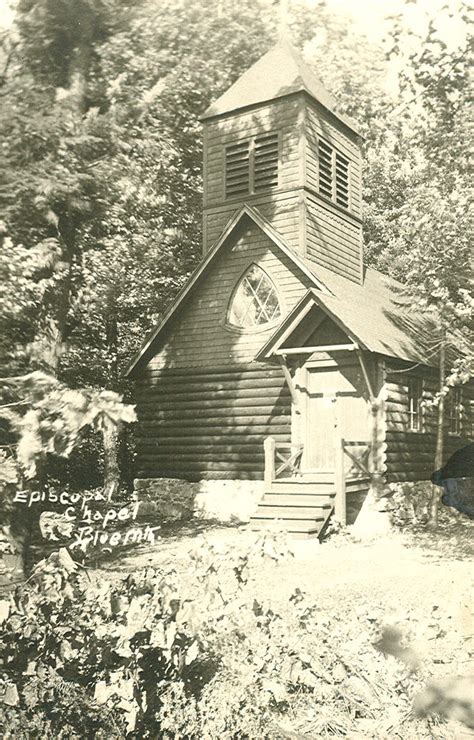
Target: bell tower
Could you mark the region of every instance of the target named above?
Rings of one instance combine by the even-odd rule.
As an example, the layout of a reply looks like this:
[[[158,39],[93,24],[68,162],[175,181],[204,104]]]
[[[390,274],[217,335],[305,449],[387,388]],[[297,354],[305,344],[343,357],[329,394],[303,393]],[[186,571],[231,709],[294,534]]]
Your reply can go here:
[[[204,137],[204,159],[203,248],[205,254],[219,236],[231,216],[245,203],[258,210],[296,252],[360,284],[363,279],[361,214],[361,175],[360,136],[353,121],[336,111],[335,101],[300,56],[287,41],[281,40],[244,73],[203,115]]]

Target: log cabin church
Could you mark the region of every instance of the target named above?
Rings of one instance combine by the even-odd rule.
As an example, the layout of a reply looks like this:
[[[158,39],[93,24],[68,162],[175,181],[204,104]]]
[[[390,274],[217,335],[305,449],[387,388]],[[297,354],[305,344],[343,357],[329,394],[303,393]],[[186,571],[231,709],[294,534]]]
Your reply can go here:
[[[135,382],[138,420],[136,488],[171,480],[193,482],[238,509],[245,498],[252,528],[263,528],[277,518],[292,533],[321,535],[333,511],[339,519],[353,521],[368,490],[387,482],[429,479],[433,470],[436,412],[421,403],[437,390],[437,370],[429,351],[430,323],[413,313],[399,283],[364,265],[361,214],[361,137],[354,122],[337,111],[335,101],[289,43],[281,40],[234,83],[203,115],[204,154],[203,257],[200,265],[127,370]],[[447,454],[467,443],[473,432],[472,387],[455,388],[448,397],[446,420]]]

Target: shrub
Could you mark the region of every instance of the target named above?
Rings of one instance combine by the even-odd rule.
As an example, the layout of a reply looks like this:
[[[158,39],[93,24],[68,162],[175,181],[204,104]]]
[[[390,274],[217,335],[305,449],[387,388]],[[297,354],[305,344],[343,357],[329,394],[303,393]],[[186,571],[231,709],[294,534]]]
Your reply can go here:
[[[296,588],[283,615],[250,592],[248,581],[265,560],[289,557],[281,541],[264,537],[251,546],[225,548],[203,545],[190,555],[189,567],[182,573],[149,568],[114,583],[93,575],[73,561],[63,548],[36,566],[29,580],[7,601],[0,602],[2,668],[0,698],[0,722],[13,738],[194,738],[287,738],[289,726],[314,736],[362,734],[365,738],[391,737],[391,728],[403,724],[411,714],[411,697],[427,677],[372,648],[379,637],[384,612],[370,607],[359,613],[328,614]],[[420,721],[406,731],[417,737],[437,737]],[[433,631],[440,633],[434,619]]]

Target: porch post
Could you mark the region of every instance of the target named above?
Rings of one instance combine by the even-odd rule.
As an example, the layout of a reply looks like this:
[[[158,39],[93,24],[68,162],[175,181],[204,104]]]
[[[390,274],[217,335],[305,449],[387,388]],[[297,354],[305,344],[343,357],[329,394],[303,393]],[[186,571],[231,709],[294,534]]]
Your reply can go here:
[[[339,522],[341,522],[344,526],[346,523],[346,487],[344,463],[344,439],[338,434],[336,429],[335,448],[335,515]]]
[[[269,489],[275,478],[275,439],[269,435],[264,441],[264,478],[265,488]]]

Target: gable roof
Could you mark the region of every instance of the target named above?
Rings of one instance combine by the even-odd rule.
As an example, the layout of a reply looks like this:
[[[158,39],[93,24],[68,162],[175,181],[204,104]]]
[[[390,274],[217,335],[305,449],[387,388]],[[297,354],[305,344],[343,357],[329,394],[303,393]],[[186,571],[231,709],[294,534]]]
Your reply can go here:
[[[354,341],[363,349],[383,355],[426,365],[434,364],[429,345],[433,337],[434,322],[431,318],[412,309],[412,302],[405,294],[402,284],[373,269],[366,269],[364,284],[359,285],[305,258],[305,263],[323,280],[330,292],[322,293],[311,288],[285,319],[259,352],[257,359],[265,360],[286,341],[299,323],[314,306],[320,308]]]
[[[319,280],[303,258],[294,252],[265,218],[255,209],[245,204],[231,218],[218,239],[197,268],[164,315],[162,320],[155,329],[151,331],[137,354],[125,371],[125,375],[130,376],[137,369],[148,361],[152,355],[158,339],[161,335],[170,321],[207,272],[214,259],[221,249],[244,219],[249,219],[257,225],[283,253],[287,255],[296,266],[310,279],[314,286],[324,293],[329,289]]]
[[[341,276],[309,259],[296,254],[261,214],[254,208],[244,204],[231,218],[217,241],[180,292],[158,325],[147,337],[138,353],[126,370],[127,377],[148,362],[153,355],[158,341],[170,322],[207,273],[216,256],[245,218],[253,221],[292,262],[309,278],[314,286],[289,314],[262,348],[257,357],[260,361],[270,356],[284,330],[301,319],[312,306],[318,306],[363,349],[376,353],[412,362],[428,365],[435,365],[429,346],[433,338],[434,320],[413,310],[410,298],[405,294],[403,285],[373,269],[366,269],[363,286]]]
[[[214,102],[208,108],[203,115],[202,120],[250,106],[263,103],[295,93],[305,92],[320,103],[354,132],[359,133],[355,123],[347,116],[337,111],[336,101],[333,97],[324,87],[321,81],[305,62],[299,53],[285,40],[281,40],[238,78],[235,83]]]

